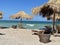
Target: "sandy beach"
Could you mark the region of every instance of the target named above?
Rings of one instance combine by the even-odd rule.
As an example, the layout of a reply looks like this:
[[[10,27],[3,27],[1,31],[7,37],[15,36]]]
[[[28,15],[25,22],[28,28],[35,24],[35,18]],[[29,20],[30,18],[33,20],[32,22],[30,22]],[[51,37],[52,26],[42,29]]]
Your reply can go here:
[[[47,43],[45,43],[39,42],[39,39],[37,35],[31,35],[34,33],[30,30],[26,29],[0,29],[0,33],[4,34],[2,35],[0,35],[0,45],[60,45],[60,37],[57,37],[51,36],[51,40],[50,38],[51,42]]]

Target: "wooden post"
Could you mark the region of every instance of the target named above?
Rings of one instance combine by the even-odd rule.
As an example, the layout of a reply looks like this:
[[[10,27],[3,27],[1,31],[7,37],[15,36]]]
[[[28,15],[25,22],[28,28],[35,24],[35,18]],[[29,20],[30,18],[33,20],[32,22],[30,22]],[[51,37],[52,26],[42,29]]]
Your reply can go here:
[[[22,28],[22,17],[19,24],[18,23],[18,28]]]
[[[52,31],[53,36],[54,34],[55,27],[54,29],[55,23],[55,12],[56,10],[54,8],[54,13],[52,23],[53,24]]]
[[[22,22],[22,17],[21,19],[21,24]]]

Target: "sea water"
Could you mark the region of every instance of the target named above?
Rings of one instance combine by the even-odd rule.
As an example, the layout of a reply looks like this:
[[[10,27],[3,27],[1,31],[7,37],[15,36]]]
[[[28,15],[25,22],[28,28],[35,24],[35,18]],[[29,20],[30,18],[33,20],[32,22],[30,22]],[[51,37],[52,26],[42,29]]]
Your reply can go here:
[[[43,28],[45,26],[52,26],[52,22],[42,21],[22,21],[22,24],[24,28],[29,29],[36,29]],[[0,20],[0,26],[5,27],[11,27],[13,25],[17,25],[21,23],[20,21],[12,20]],[[56,22],[56,25],[60,25],[60,22]]]

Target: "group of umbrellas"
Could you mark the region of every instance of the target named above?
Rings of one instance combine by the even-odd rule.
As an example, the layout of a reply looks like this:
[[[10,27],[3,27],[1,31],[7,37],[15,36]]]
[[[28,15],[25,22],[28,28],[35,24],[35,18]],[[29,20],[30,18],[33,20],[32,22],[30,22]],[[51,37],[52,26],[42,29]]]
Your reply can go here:
[[[39,15],[42,15],[45,16],[48,13],[48,15],[46,17],[47,19],[50,18],[50,19],[53,19],[54,16],[53,16],[54,15],[53,13],[55,9],[55,20],[60,19],[60,12],[59,11],[60,11],[60,6],[59,5],[60,4],[59,2],[60,2],[60,0],[49,0],[47,3],[40,6],[39,7],[36,7],[32,9],[32,16],[24,12],[24,11],[21,11],[9,17],[13,19],[19,19],[19,18],[23,19],[24,17],[25,19],[32,19],[33,18],[33,15],[38,15],[39,14]],[[47,7],[49,5],[51,9],[52,10],[48,9],[46,10],[46,8],[44,9],[44,6]],[[46,14],[42,14],[43,12],[42,12],[42,8],[44,9],[44,11]],[[4,17],[2,16],[2,12],[0,12],[0,18]],[[51,15],[49,15],[50,13]],[[52,12],[52,15],[51,12]],[[51,11],[49,12],[49,11]],[[46,11],[45,10],[46,10]],[[42,13],[41,12],[42,12]]]

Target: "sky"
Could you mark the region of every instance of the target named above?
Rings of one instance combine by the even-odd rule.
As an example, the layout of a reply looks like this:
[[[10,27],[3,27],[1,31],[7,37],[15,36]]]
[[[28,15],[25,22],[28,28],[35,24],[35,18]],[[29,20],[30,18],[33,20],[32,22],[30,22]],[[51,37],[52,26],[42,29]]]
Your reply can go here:
[[[0,11],[3,12],[3,20],[11,20],[9,17],[14,14],[15,14],[20,11],[24,11],[29,14],[32,15],[32,8],[38,7],[39,6],[44,4],[49,0],[0,0]],[[30,21],[47,21],[46,18],[44,18],[40,16],[34,16],[34,18]],[[25,20],[24,18],[23,20]]]

